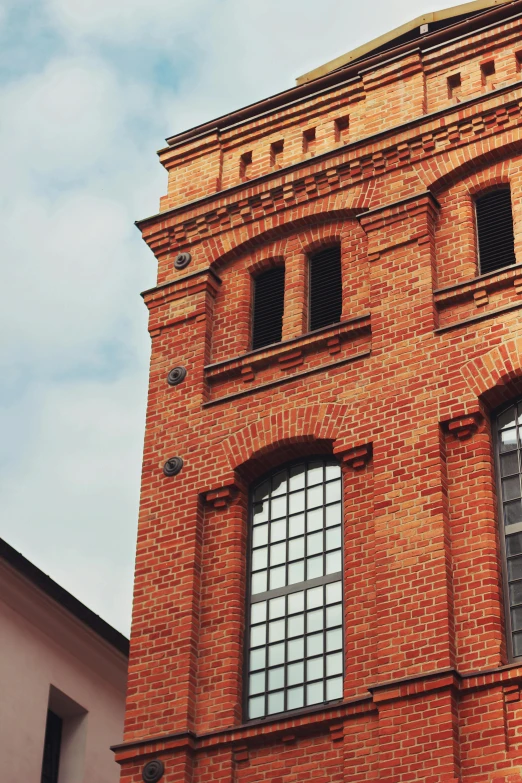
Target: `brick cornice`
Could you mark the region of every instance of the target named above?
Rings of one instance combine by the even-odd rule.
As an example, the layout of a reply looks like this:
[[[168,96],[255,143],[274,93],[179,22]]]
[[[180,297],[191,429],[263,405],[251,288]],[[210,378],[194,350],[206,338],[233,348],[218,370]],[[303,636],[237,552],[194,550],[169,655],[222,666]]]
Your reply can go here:
[[[429,115],[423,115],[410,122],[360,140],[282,170],[276,175],[271,173],[229,189],[137,222],[149,247],[158,257],[210,236],[271,215],[284,209],[309,202],[416,162],[489,137],[521,125],[522,89],[517,82]],[[502,101],[510,92],[514,95]]]

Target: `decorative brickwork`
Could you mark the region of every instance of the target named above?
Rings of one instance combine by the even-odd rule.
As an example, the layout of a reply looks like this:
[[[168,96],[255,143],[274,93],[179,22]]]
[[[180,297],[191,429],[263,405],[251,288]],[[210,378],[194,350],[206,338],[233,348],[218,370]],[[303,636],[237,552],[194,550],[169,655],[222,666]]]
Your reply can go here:
[[[522,0],[479,10],[475,16],[349,65],[261,105],[171,139],[159,155],[170,176],[160,213],[138,224],[158,261],[158,286],[145,293],[152,350],[137,552],[125,742],[115,749],[125,783],[139,783],[147,760],[162,760],[165,783],[309,783],[522,783],[522,662],[508,658],[503,571],[492,416],[498,407],[522,396],[522,91],[520,78]],[[244,711],[244,654],[252,485],[282,464],[319,455],[337,458],[342,469],[344,528],[344,698],[247,722]],[[481,194],[508,183],[511,191],[516,263],[480,276],[473,201]],[[342,312],[340,322],[309,332],[309,256],[335,243],[341,248]],[[252,350],[252,281],[254,276],[277,265],[286,266],[282,342]],[[166,477],[162,468],[174,454],[184,461],[179,475]],[[190,252],[190,267],[176,269],[178,254]],[[176,384],[167,381],[172,368],[187,370]]]

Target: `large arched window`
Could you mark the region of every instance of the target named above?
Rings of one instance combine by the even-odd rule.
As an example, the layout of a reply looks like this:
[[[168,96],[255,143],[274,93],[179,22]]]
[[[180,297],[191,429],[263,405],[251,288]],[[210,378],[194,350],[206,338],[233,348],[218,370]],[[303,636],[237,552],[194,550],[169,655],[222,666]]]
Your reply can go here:
[[[334,459],[318,457],[301,460],[278,469],[254,488],[251,501],[250,556],[250,579],[246,666],[246,715],[249,720],[341,699],[343,694],[342,514],[342,480],[340,465]]]
[[[522,463],[521,459],[522,437],[522,399],[505,409],[496,417],[497,443],[497,462],[500,482],[499,501],[501,508],[501,521],[505,568],[504,573],[506,591],[508,643],[512,657],[522,657],[522,515],[521,482]]]

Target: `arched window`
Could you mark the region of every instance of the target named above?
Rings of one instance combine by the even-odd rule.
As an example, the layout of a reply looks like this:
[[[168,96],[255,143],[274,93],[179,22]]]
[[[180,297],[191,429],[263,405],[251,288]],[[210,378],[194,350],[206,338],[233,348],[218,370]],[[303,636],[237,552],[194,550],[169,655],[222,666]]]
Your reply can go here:
[[[343,694],[342,514],[342,480],[340,465],[331,458],[318,457],[301,460],[278,469],[254,488],[251,500],[249,591],[250,595],[246,643],[246,717],[253,719],[341,699]]]
[[[521,486],[522,410],[522,399],[502,411],[496,418],[498,479],[500,483],[499,502],[501,509],[501,521],[504,562],[504,578],[506,592],[508,643],[512,657],[522,657],[522,513]]]
[[[337,244],[330,247],[322,249],[312,254],[309,259],[309,280],[310,332],[322,328],[340,322],[342,313],[342,287],[341,246]]]
[[[514,248],[514,240],[511,195],[509,185],[488,192],[477,198],[475,202],[479,255],[479,262],[480,274],[485,274],[516,263]]]

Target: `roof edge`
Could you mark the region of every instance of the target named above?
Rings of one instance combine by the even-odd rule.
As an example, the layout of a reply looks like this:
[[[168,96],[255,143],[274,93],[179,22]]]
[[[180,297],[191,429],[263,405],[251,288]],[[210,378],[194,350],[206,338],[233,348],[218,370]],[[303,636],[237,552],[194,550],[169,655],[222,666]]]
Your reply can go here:
[[[322,65],[315,68],[296,79],[296,84],[300,86],[337,70],[369,54],[374,50],[383,46],[422,25],[442,21],[467,14],[473,14],[511,3],[514,0],[473,0],[470,2],[438,11],[423,14],[404,24]]]
[[[119,652],[128,658],[129,654],[129,640],[123,635],[57,583],[21,554],[7,543],[4,539],[0,538],[0,560],[4,561],[22,576],[44,593]]]

